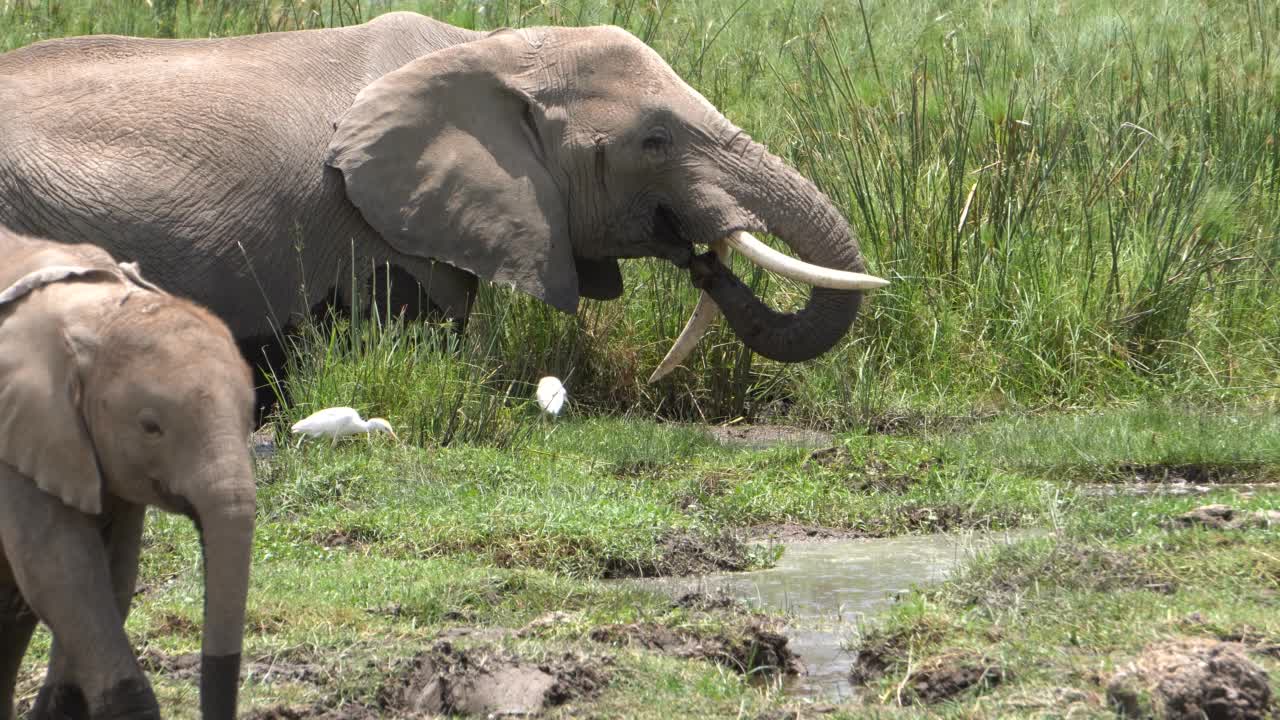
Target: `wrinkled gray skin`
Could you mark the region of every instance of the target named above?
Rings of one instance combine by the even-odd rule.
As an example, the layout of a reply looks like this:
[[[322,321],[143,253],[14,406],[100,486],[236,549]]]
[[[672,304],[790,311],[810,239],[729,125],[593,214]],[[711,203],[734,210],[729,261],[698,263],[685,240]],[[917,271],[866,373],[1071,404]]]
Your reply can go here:
[[[12,719],[15,678],[38,617],[54,634],[50,666],[30,718],[160,718],[156,701],[123,629],[136,580],[145,508],[149,505],[189,516],[200,530],[206,577],[201,703],[204,718],[234,719],[254,520],[255,486],[247,444],[252,418],[252,377],[224,323],[193,303],[135,284],[101,248],[28,239],[0,230],[0,301],[0,352],[0,720]],[[34,272],[68,267],[86,271],[16,284]]]
[[[848,329],[859,306],[860,292],[814,290],[806,307],[791,315],[773,312],[709,255],[693,262],[698,247],[738,230],[773,232],[804,260],[840,270],[861,271],[860,251],[842,214],[810,183],[728,121],[641,41],[617,27],[537,28],[477,34],[410,13],[389,13],[361,26],[198,41],[83,37],[43,42],[0,56],[0,221],[66,241],[99,241],[121,260],[135,260],[166,289],[199,300],[225,320],[240,341],[251,345],[334,292],[349,299],[352,256],[361,279],[388,263],[422,282],[435,306],[464,317],[478,277],[513,286],[564,311],[575,312],[580,296],[609,300],[623,292],[616,259],[651,256],[690,268],[695,284],[711,293],[739,337],[757,353],[786,362],[809,359],[829,349]]]

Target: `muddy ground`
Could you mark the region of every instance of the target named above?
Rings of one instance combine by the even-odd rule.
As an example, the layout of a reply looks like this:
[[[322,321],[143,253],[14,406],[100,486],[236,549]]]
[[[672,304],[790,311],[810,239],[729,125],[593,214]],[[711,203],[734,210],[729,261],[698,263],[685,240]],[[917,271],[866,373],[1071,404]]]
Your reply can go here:
[[[614,677],[617,652],[623,649],[713,663],[733,672],[755,678],[798,673],[802,668],[777,619],[754,612],[729,596],[690,593],[674,600],[671,606],[681,620],[672,625],[650,621],[577,628],[572,613],[554,612],[519,629],[458,626],[443,632],[420,651],[398,647],[397,652],[412,653],[377,670],[365,700],[351,700],[351,693],[342,691],[343,680],[323,655],[300,651],[246,659],[243,671],[246,680],[261,684],[303,684],[313,687],[328,699],[305,704],[276,704],[244,715],[252,720],[371,720],[375,718],[415,718],[445,715],[488,717],[529,717],[566,704],[594,699]],[[140,653],[140,663],[147,674],[198,683],[200,653],[170,654],[148,647]],[[509,648],[513,639],[555,642],[564,633],[575,634],[564,650],[523,655]]]
[[[442,640],[425,651],[399,663],[379,688],[374,702],[365,704],[335,700],[298,706],[280,705],[254,711],[245,717],[257,720],[300,720],[307,717],[325,720],[371,720],[375,718],[409,718],[442,715],[468,715],[484,717],[531,716],[574,700],[589,698],[598,693],[610,680],[612,663],[609,657],[567,653],[539,659],[527,659],[495,646],[460,647]]]

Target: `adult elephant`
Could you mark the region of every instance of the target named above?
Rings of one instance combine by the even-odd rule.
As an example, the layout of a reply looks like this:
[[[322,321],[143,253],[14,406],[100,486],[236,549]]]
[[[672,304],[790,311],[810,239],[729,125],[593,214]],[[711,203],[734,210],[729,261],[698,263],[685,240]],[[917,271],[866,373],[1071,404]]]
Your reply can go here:
[[[128,266],[119,266],[99,247],[46,242],[0,232],[0,395],[0,720],[12,719],[14,684],[38,616],[54,633],[50,667],[29,718],[160,718],[159,708],[122,626],[135,588],[146,506],[154,506],[190,517],[199,529],[205,571],[204,636],[200,686],[202,715],[206,720],[235,718],[244,615],[249,582],[256,490],[246,440],[251,430],[253,393],[250,373],[225,326],[202,307],[158,291]]]
[[[350,297],[354,278],[366,279],[370,268],[394,267],[421,283],[434,304],[453,317],[465,317],[479,277],[516,288],[565,312],[575,312],[581,297],[612,299],[621,295],[620,258],[659,257],[686,268],[750,349],[783,362],[811,359],[833,346],[849,328],[871,277],[825,273],[820,268],[859,274],[864,264],[843,215],[815,186],[738,129],[637,38],[614,26],[469,32],[413,13],[389,13],[359,26],[209,40],[158,40],[95,36],[46,41],[0,56],[0,222],[67,242],[102,242],[118,259],[138,261],[167,290],[197,299],[225,320],[250,357],[284,325],[327,297]],[[712,254],[697,255],[696,246],[719,242],[739,231],[772,231],[790,246],[820,283],[801,310],[785,315],[769,309]]]

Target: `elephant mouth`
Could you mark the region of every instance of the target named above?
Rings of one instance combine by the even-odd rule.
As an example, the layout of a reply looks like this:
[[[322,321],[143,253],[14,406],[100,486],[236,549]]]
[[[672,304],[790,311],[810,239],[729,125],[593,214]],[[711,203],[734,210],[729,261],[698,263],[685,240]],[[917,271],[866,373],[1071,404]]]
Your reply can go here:
[[[723,267],[728,264],[731,251],[737,250],[755,265],[784,277],[818,288],[859,291],[887,286],[888,281],[861,273],[837,270],[816,265],[792,258],[770,248],[745,230],[739,229],[729,233],[723,238],[709,243],[711,262],[726,272],[733,273]],[[720,314],[720,309],[705,288],[689,320],[670,350],[649,378],[649,382],[655,382],[668,374],[690,354],[700,338]]]
[[[682,266],[686,266],[693,255],[693,243],[687,236],[680,218],[671,208],[663,204],[659,204],[655,207],[652,233],[655,242],[660,250],[660,255],[668,258]]]

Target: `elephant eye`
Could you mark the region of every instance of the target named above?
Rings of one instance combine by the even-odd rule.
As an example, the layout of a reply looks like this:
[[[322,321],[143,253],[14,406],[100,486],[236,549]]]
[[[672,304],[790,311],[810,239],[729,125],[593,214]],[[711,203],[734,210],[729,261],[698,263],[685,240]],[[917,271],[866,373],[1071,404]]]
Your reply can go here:
[[[164,435],[163,430],[157,422],[151,417],[145,417],[140,420],[141,428],[146,434],[155,437],[159,437]]]
[[[668,147],[671,143],[671,137],[669,132],[663,127],[658,127],[649,133],[642,142],[642,148],[645,152],[654,154],[665,153]]]

